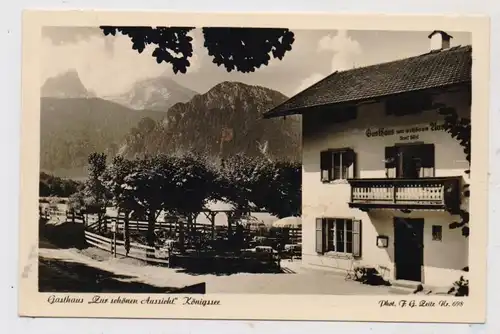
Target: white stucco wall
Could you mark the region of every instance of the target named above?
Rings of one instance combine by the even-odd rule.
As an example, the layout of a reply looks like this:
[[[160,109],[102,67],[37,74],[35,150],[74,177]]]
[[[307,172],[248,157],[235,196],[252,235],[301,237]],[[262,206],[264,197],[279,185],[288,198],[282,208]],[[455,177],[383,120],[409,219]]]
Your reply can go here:
[[[468,265],[468,240],[463,237],[460,230],[450,230],[448,225],[459,218],[446,212],[428,211],[413,211],[408,215],[396,210],[373,210],[368,213],[349,208],[350,186],[344,181],[328,184],[322,183],[320,179],[320,151],[324,149],[350,147],[357,153],[357,178],[385,178],[384,147],[399,143],[407,143],[413,140],[400,140],[400,135],[376,137],[366,137],[367,128],[405,129],[417,125],[424,127],[433,122],[442,123],[442,117],[435,111],[426,111],[422,114],[399,117],[386,115],[383,103],[360,106],[357,119],[343,124],[312,124],[305,111],[303,118],[303,212],[303,264],[321,265],[336,268],[347,269],[351,261],[330,255],[318,255],[315,250],[315,219],[320,216],[354,218],[362,220],[362,253],[361,262],[375,266],[382,265],[390,268],[389,278],[393,278],[394,242],[393,217],[424,218],[424,283],[431,285],[449,285],[462,274],[461,269]],[[418,139],[413,141],[435,144],[435,176],[463,176],[466,183],[468,178],[464,171],[469,168],[463,150],[457,141],[444,131],[429,131],[418,133]],[[459,93],[448,93],[437,98],[449,106],[455,107],[460,115],[471,115],[466,96]],[[431,225],[442,225],[443,235],[442,241],[432,241]],[[375,239],[379,235],[389,235],[389,247],[385,249],[377,248]]]

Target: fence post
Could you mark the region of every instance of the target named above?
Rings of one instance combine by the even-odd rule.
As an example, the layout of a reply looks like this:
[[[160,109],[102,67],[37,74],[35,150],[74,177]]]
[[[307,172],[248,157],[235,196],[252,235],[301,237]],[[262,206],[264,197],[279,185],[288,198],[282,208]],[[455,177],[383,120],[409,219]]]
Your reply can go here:
[[[113,236],[114,251],[113,253],[114,257],[116,257],[117,251],[117,245],[116,240],[117,242],[116,235],[116,231],[115,233],[114,231]]]
[[[113,235],[111,243],[112,245],[112,251],[113,257],[116,257],[116,253],[117,249],[116,241],[117,223],[116,218],[111,220],[111,230]]]
[[[210,214],[211,230],[211,239],[214,240],[215,240],[215,221],[216,213],[211,212]]]

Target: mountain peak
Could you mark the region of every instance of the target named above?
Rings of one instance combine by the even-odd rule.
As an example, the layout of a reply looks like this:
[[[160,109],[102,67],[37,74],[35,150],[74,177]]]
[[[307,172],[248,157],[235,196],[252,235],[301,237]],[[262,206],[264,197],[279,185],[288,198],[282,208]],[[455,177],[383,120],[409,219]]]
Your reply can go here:
[[[78,72],[74,69],[69,69],[68,71],[64,72],[53,77],[47,79],[41,88],[41,97],[71,98],[83,98],[92,97],[95,95],[88,91],[81,81]]]
[[[164,146],[170,149],[199,150],[213,156],[226,156],[238,153],[244,153],[250,156],[262,156],[262,148],[267,147],[264,151],[274,157],[285,158],[295,158],[299,152],[297,148],[300,142],[300,123],[292,120],[286,123],[278,121],[263,121],[262,114],[274,106],[286,100],[286,96],[279,92],[265,87],[230,81],[225,81],[215,85],[206,93],[194,96],[188,103],[178,103],[170,108],[163,122],[164,134],[158,136],[164,141]]]
[[[180,102],[187,102],[198,93],[179,84],[169,77],[162,75],[162,76],[144,79],[136,82],[132,86],[127,92],[115,96],[111,96],[104,98],[133,109],[138,110],[145,109],[159,111],[166,111],[173,105]]]

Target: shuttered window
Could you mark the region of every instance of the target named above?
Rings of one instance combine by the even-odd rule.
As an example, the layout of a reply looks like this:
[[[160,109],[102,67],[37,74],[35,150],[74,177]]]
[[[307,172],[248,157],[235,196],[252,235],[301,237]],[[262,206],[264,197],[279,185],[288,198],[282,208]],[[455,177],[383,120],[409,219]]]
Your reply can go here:
[[[391,147],[385,147],[385,161],[386,177],[389,178],[395,178],[396,176],[396,169],[398,162],[398,154],[397,147],[393,146]]]
[[[321,181],[324,182],[330,182],[336,180],[354,178],[356,173],[356,153],[351,149],[331,149],[320,152],[320,159]]]
[[[362,246],[361,239],[361,226],[362,228],[361,220],[353,220],[352,223],[352,247],[353,245],[352,255],[356,257],[360,257],[361,255]]]
[[[420,172],[420,177],[435,177],[435,149],[434,144],[424,144],[420,146],[421,169]]]
[[[325,220],[321,218],[317,218],[316,221],[316,252],[322,254],[324,253],[324,234],[323,229],[324,231]]]
[[[357,220],[336,218],[318,218],[316,221],[316,252],[322,254],[326,252],[331,252],[345,254],[350,254],[356,257],[361,257],[361,221]]]
[[[385,147],[385,163],[386,177],[389,178],[404,177],[405,172],[403,170],[408,165],[416,166],[414,167],[419,170],[416,175],[411,177],[435,177],[435,149],[434,144],[415,144],[417,145],[399,146]]]

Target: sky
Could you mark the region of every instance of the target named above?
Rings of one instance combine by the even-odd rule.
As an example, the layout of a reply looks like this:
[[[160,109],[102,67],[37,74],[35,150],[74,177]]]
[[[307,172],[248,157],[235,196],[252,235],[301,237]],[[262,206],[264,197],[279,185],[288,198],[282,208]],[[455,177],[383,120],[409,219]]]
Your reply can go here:
[[[203,37],[199,28],[192,31],[194,55],[190,60],[191,64],[186,74],[174,74],[171,65],[164,63],[158,64],[151,54],[154,47],[148,48],[141,54],[132,49],[130,39],[120,34],[113,36],[104,36],[98,27],[45,27],[42,31],[42,45],[41,64],[42,72],[41,85],[48,78],[73,69],[77,71],[83,84],[99,96],[107,96],[120,94],[128,90],[136,82],[142,79],[164,76],[168,76],[180,84],[200,93],[204,93],[217,84],[224,81],[235,81],[267,87],[281,92],[290,97],[325,77],[333,72],[395,60],[425,53],[430,50],[429,31],[414,32],[398,31],[294,30],[295,40],[292,46],[292,50],[286,53],[283,60],[273,59],[268,66],[258,69],[252,73],[227,72],[225,68],[216,66],[203,45]],[[453,37],[451,46],[472,44],[470,32],[449,32]]]

